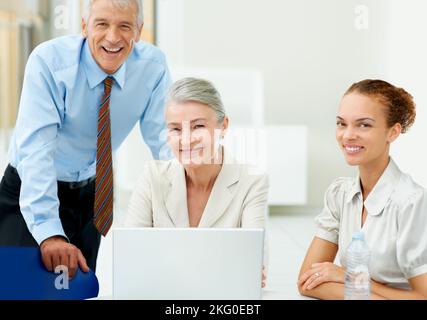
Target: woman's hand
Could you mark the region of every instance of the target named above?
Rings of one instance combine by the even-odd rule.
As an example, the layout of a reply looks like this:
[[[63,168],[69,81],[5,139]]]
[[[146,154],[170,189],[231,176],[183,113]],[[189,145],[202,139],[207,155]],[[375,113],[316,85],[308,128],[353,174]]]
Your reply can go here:
[[[302,286],[302,290],[310,290],[325,282],[329,282],[344,283],[345,272],[343,268],[336,265],[330,262],[325,262],[323,263],[315,263],[311,265],[310,269],[303,273],[298,281],[298,285]]]

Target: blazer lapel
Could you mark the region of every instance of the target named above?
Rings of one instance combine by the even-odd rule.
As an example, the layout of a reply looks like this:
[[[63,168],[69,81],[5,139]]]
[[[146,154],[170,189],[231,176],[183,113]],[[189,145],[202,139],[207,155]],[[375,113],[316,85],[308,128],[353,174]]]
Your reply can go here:
[[[239,181],[240,173],[240,166],[233,164],[228,164],[224,163],[212,189],[211,193],[199,224],[199,227],[212,227],[216,222],[225,212],[227,208],[232,200],[234,196],[235,185]]]
[[[169,216],[175,228],[176,227],[189,227],[189,222],[187,204],[187,196],[186,189],[185,174],[183,166],[177,161],[173,160],[166,174],[167,182],[168,184],[165,189],[165,193],[164,197],[165,201],[165,205]]]

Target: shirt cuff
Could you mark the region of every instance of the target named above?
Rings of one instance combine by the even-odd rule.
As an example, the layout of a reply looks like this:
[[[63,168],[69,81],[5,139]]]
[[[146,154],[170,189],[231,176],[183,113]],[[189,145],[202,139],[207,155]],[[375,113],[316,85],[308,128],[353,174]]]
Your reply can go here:
[[[414,277],[418,276],[422,274],[427,273],[427,264],[420,266],[413,269],[406,273],[406,278],[409,279],[413,278]]]
[[[338,237],[335,232],[322,229],[318,228],[316,233],[316,237],[320,238],[327,241],[331,242],[335,244],[338,244]]]
[[[64,237],[69,243],[69,240],[64,231],[60,219],[51,219],[46,221],[45,221],[37,225],[34,225],[32,230],[32,234],[34,238],[39,245],[45,240],[48,238],[55,236],[60,236]]]

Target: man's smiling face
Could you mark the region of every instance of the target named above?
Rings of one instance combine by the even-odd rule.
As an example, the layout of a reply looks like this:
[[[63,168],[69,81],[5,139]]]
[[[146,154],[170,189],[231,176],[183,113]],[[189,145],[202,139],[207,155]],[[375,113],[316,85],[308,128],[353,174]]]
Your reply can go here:
[[[83,34],[87,39],[92,55],[99,66],[106,73],[111,74],[116,72],[126,60],[132,51],[134,42],[139,40],[143,26],[138,27],[137,18],[138,7],[135,1],[131,1],[127,6],[118,5],[111,0],[97,0],[92,3],[90,14],[87,21],[82,20],[82,26]]]

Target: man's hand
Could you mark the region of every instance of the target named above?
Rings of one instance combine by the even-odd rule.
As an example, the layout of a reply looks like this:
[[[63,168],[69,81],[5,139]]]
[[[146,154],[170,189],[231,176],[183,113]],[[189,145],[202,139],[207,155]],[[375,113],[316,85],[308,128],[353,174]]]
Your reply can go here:
[[[86,260],[80,250],[75,246],[67,242],[63,237],[59,236],[53,236],[43,241],[40,246],[41,253],[43,262],[48,271],[53,272],[58,265],[65,265],[68,269],[68,273],[70,278],[74,277],[79,265],[82,271],[87,272],[91,269],[87,266]]]

